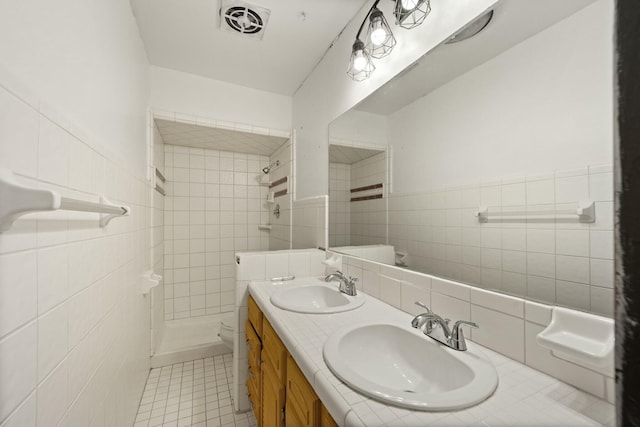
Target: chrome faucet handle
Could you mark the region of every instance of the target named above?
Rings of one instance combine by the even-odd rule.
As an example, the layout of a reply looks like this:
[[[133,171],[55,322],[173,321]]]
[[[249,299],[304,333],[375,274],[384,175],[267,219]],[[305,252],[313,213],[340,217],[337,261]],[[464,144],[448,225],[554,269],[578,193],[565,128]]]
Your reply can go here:
[[[451,333],[450,341],[454,349],[462,351],[466,351],[467,347],[463,332],[460,328],[461,325],[465,325],[474,328],[479,328],[479,326],[474,322],[467,321],[463,320],[459,320],[454,323]]]
[[[354,296],[357,294],[357,289],[356,284],[359,280],[358,278],[349,276],[349,279],[347,280],[346,287],[347,295]]]
[[[461,325],[464,325],[469,326],[473,328],[479,328],[479,326],[474,322],[462,320],[459,320],[455,322],[453,327],[453,331],[457,331]]]
[[[414,317],[411,323],[412,327],[417,329],[422,327],[426,323],[427,325],[428,333],[430,333],[432,329],[433,325],[431,320],[429,320],[425,314],[432,314],[432,312],[428,306],[420,301],[415,301],[415,304],[419,306],[424,309],[427,313],[420,314]]]
[[[425,309],[427,313],[432,313],[431,309],[425,304],[420,301],[415,301],[414,304],[419,306]]]

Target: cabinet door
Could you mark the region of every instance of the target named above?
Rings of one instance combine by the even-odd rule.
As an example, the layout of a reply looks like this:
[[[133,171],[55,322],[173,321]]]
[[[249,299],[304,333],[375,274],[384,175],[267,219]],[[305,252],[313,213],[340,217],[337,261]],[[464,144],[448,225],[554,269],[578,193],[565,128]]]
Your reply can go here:
[[[263,318],[263,338],[262,343],[264,351],[263,361],[270,364],[274,370],[275,373],[282,383],[284,384],[287,360],[286,362],[288,351],[266,318]]]
[[[260,340],[258,336],[253,329],[247,321],[246,330],[247,354],[249,365],[254,367],[256,373],[259,373],[261,352],[262,348]]]
[[[265,427],[284,427],[285,392],[285,388],[283,383],[277,376],[272,367],[269,363],[263,363],[263,378],[262,424]]]
[[[254,326],[255,331],[259,337],[262,337],[262,326],[263,314],[254,299],[249,294],[248,299],[248,318],[249,322]]]
[[[306,379],[293,359],[289,354],[287,360],[287,370],[286,374],[287,378],[286,389],[286,427],[314,427],[318,425],[318,414],[319,400],[313,389]]]
[[[262,392],[261,357],[261,344],[259,339],[249,321],[247,321],[246,328],[246,335],[248,355],[248,371],[246,384],[249,395],[249,399],[251,403],[258,427],[262,427]]]

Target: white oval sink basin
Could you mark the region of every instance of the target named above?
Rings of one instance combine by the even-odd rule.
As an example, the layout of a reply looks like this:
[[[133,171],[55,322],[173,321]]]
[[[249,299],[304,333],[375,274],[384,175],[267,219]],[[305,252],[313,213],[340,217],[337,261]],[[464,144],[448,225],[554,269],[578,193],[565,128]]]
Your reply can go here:
[[[361,306],[364,302],[364,297],[361,293],[355,296],[349,296],[339,291],[337,285],[333,284],[315,284],[311,285],[304,285],[286,288],[272,294],[270,299],[272,304],[280,308],[290,311],[305,313],[327,314],[352,310]]]
[[[491,363],[479,355],[469,351],[459,351],[447,348],[410,326],[368,323],[350,326],[337,331],[328,338],[323,349],[324,360],[335,375],[352,388],[370,397],[392,405],[423,411],[442,411],[455,410],[475,405],[489,397],[497,387],[498,381],[497,372]]]

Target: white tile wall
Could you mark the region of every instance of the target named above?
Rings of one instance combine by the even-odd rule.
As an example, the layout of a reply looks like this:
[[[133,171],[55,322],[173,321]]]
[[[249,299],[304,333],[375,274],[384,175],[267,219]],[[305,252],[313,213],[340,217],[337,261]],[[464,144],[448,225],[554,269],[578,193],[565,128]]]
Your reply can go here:
[[[326,248],[327,244],[328,224],[327,220],[328,202],[327,195],[300,200],[293,201],[292,218],[292,249],[299,249],[314,248],[321,247]]]
[[[54,189],[63,195],[96,202],[100,193],[115,203],[130,205],[130,216],[115,219],[105,228],[98,227],[98,214],[66,211],[28,214],[20,218],[9,231],[0,234],[0,389],[0,422],[1,426],[106,425],[132,425],[149,365],[149,301],[141,295],[139,278],[143,271],[151,268],[151,187],[144,170],[130,171],[120,159],[100,145],[77,124],[65,117],[46,101],[3,78],[0,88],[0,167],[14,170],[20,183],[31,186]]]
[[[165,196],[155,190],[153,191],[152,230],[152,258],[153,272],[164,277],[164,234]],[[164,331],[165,319],[165,282],[161,282],[160,286],[154,287],[151,291],[152,307],[151,318],[152,348],[154,349],[161,340]],[[149,122],[152,129],[150,133],[152,140],[150,144],[152,148],[151,154],[152,166],[150,170],[150,174],[152,181],[155,179],[160,187],[165,188],[166,184],[155,178],[155,172],[154,167],[157,167],[161,174],[165,175],[165,146],[151,112]]]
[[[351,215],[350,234],[351,245],[387,244],[387,197],[388,191],[387,168],[387,153],[384,152],[355,163],[351,165],[351,171],[350,189],[381,183],[383,184],[382,193],[384,198],[363,201],[351,202],[350,210]],[[351,193],[346,197],[360,197],[381,193],[380,189]]]
[[[351,165],[346,164],[330,163],[329,168],[330,168],[329,175],[330,179],[329,188],[329,244],[331,247],[342,246],[349,246],[351,243],[351,205],[350,201],[351,195],[350,191],[351,187]]]
[[[480,287],[611,316],[613,312],[613,201],[612,169],[610,165],[598,165],[584,168],[531,177],[512,178],[451,189],[408,194],[391,194],[389,198],[389,243],[399,251],[409,253],[408,264],[417,270],[476,284]],[[535,215],[536,210],[575,209],[577,201],[593,200],[596,207],[596,223],[579,223],[577,219],[540,217]],[[531,212],[521,219],[490,220],[480,224],[474,215],[480,205],[489,206],[490,211]]]
[[[446,280],[422,273],[343,255],[343,268],[349,275],[359,278],[358,289],[404,311],[415,315],[425,311],[413,304],[416,299],[426,304],[434,311],[443,317],[454,320],[470,320],[479,324],[479,329],[464,328],[465,335],[480,344],[520,362],[546,373],[609,402],[613,402],[613,395],[607,387],[613,377],[613,372],[605,375],[552,356],[550,351],[538,345],[535,336],[551,322],[551,306],[470,286],[451,280]],[[327,256],[333,255],[329,250]]]
[[[165,188],[166,192],[164,220],[164,252],[165,256],[164,317],[169,320],[233,311],[235,278],[234,255],[236,251],[268,249],[269,245],[269,232],[259,230],[257,225],[268,223],[269,207],[266,202],[268,188],[260,185],[258,179],[262,169],[270,160],[263,156],[170,145],[165,144]]]
[[[291,249],[291,227],[292,215],[291,210],[293,193],[292,188],[293,183],[292,172],[294,166],[292,154],[292,145],[289,141],[283,145],[270,156],[268,160],[269,164],[274,163],[277,159],[281,165],[272,168],[269,174],[269,179],[272,183],[284,177],[288,177],[287,183],[268,189],[272,192],[288,189],[288,194],[275,198],[275,203],[268,205],[268,223],[272,225],[272,229],[269,233],[269,244],[268,248],[271,250]],[[280,217],[277,219],[273,212],[276,205],[280,205]]]

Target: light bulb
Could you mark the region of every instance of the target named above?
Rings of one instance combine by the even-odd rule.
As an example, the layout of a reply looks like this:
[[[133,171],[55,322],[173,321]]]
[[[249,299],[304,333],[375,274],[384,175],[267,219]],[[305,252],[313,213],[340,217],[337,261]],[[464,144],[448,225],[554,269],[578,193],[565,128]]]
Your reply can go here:
[[[387,32],[382,23],[382,19],[378,19],[373,21],[371,25],[373,29],[371,32],[370,37],[372,43],[377,46],[381,45],[387,37]]]
[[[367,60],[364,55],[362,51],[361,50],[357,52],[356,52],[353,64],[354,69],[358,71],[362,71],[366,66],[367,64]]]
[[[401,0],[401,2],[403,9],[408,10],[414,9],[418,4],[419,2],[419,0]]]
[[[385,40],[387,36],[387,32],[382,28],[377,28],[379,29],[376,29],[372,32],[370,37],[373,44],[377,46],[381,45]]]

